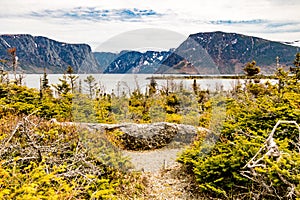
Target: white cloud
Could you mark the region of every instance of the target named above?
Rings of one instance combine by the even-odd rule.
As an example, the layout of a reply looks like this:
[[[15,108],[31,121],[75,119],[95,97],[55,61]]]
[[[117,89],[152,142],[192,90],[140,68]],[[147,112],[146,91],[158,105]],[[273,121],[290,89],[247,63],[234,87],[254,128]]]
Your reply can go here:
[[[2,0],[0,10],[0,17],[1,29],[0,34],[9,33],[28,33],[34,35],[41,35],[65,42],[80,43],[88,43],[95,49],[106,41],[113,37],[128,31],[147,28],[162,29],[173,31],[186,36],[193,33],[218,30],[230,32],[235,32],[262,37],[269,39],[283,41],[291,41],[300,39],[300,1],[296,0],[213,0],[176,0],[103,0],[99,1],[89,0],[84,1],[80,0],[54,0],[50,1],[30,0]],[[177,45],[178,41],[173,38],[173,43],[165,39],[161,41],[167,49],[171,45]]]
[[[96,21],[94,22],[101,21],[132,21],[130,22],[144,21],[145,19],[163,16],[163,13],[158,13],[151,9],[126,8],[120,9],[100,9],[96,7],[76,7],[71,9],[57,9],[53,10],[47,9],[39,11],[34,11],[24,15],[24,17],[33,18],[53,18],[58,19],[58,18],[70,20],[83,20]]]

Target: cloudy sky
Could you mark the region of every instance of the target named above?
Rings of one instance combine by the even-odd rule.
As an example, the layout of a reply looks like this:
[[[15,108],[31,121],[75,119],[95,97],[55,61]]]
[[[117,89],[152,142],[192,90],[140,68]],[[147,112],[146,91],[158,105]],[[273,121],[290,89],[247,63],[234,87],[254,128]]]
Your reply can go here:
[[[59,41],[73,43],[87,43],[95,50],[116,51],[123,48],[140,49],[165,49],[175,47],[190,34],[199,32],[216,31],[235,32],[278,41],[291,41],[300,40],[300,0],[294,0],[173,0],[76,0],[53,0],[49,1],[41,0],[1,0],[0,13],[0,34],[11,34],[22,33],[45,36]]]

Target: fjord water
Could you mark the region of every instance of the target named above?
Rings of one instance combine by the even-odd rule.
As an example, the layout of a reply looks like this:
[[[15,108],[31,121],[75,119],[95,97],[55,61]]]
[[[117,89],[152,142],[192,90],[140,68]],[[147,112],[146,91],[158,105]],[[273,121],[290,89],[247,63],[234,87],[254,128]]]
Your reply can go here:
[[[139,87],[143,93],[150,82],[151,77],[157,77],[160,79],[155,79],[158,88],[168,87],[172,87],[180,85],[187,89],[192,88],[192,86],[194,79],[181,79],[182,75],[169,75],[149,74],[79,74],[77,82],[81,79],[83,92],[87,88],[87,84],[83,81],[87,78],[87,76],[91,75],[95,78],[96,82],[102,91],[108,93],[114,92],[116,94],[124,92],[128,94]],[[213,79],[198,79],[196,80],[201,89],[206,90],[206,89],[213,90],[218,90],[222,89],[225,90],[229,90],[239,82],[235,79]],[[24,78],[23,84],[29,87],[40,89],[40,81],[44,74],[26,74]],[[59,79],[63,77],[63,74],[48,74],[47,78],[48,78],[50,85],[59,83]],[[169,77],[171,76],[175,79],[164,79],[164,77]]]

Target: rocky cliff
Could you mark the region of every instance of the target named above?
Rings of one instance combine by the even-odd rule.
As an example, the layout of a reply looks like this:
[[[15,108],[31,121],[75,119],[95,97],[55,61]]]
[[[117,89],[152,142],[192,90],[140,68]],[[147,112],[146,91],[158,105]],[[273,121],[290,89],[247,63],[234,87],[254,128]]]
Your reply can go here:
[[[208,32],[206,33],[199,33],[190,35],[162,64],[161,68],[157,70],[157,73],[171,73],[216,74],[231,74],[242,73],[242,69],[246,63],[251,61],[256,60],[258,66],[261,66],[263,73],[272,73],[276,68],[276,57],[279,56],[281,65],[292,65],[296,53],[299,52],[299,47],[295,47],[284,43],[271,41],[260,38],[233,33],[215,32]]]
[[[60,42],[44,37],[39,36],[35,37],[30,35],[22,34],[17,35],[0,35],[0,59],[2,60],[2,64],[7,70],[11,70],[11,58],[7,51],[10,48],[16,47],[16,54],[18,58],[18,66],[17,70],[20,72],[24,71],[27,73],[39,73],[43,72],[43,68],[46,67],[48,73],[62,73],[66,70],[69,65],[73,67],[75,72],[86,73],[90,73],[97,72],[99,67],[89,46],[85,44],[69,44]]]

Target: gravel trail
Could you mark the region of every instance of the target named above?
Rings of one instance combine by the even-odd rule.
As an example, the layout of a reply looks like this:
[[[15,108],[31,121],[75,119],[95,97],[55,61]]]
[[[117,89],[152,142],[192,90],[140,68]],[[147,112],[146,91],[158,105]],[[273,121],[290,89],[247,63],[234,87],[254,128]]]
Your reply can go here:
[[[176,165],[176,159],[179,152],[183,152],[181,151],[185,148],[169,149],[165,148],[157,150],[149,151],[138,152],[130,151],[124,151],[123,154],[131,159],[131,161],[137,171],[152,172],[157,172],[161,170],[161,169],[165,169],[171,166]]]
[[[175,161],[179,153],[183,151],[184,147],[182,148],[164,148],[157,150],[137,152],[131,151],[123,151],[123,154],[131,159],[132,164],[135,166],[134,170],[143,172],[143,176],[147,177],[148,182],[147,189],[149,195],[144,199],[147,200],[200,200],[205,199],[194,194],[193,190],[194,186],[192,183],[192,179],[190,175],[186,174],[181,168],[180,164]]]

